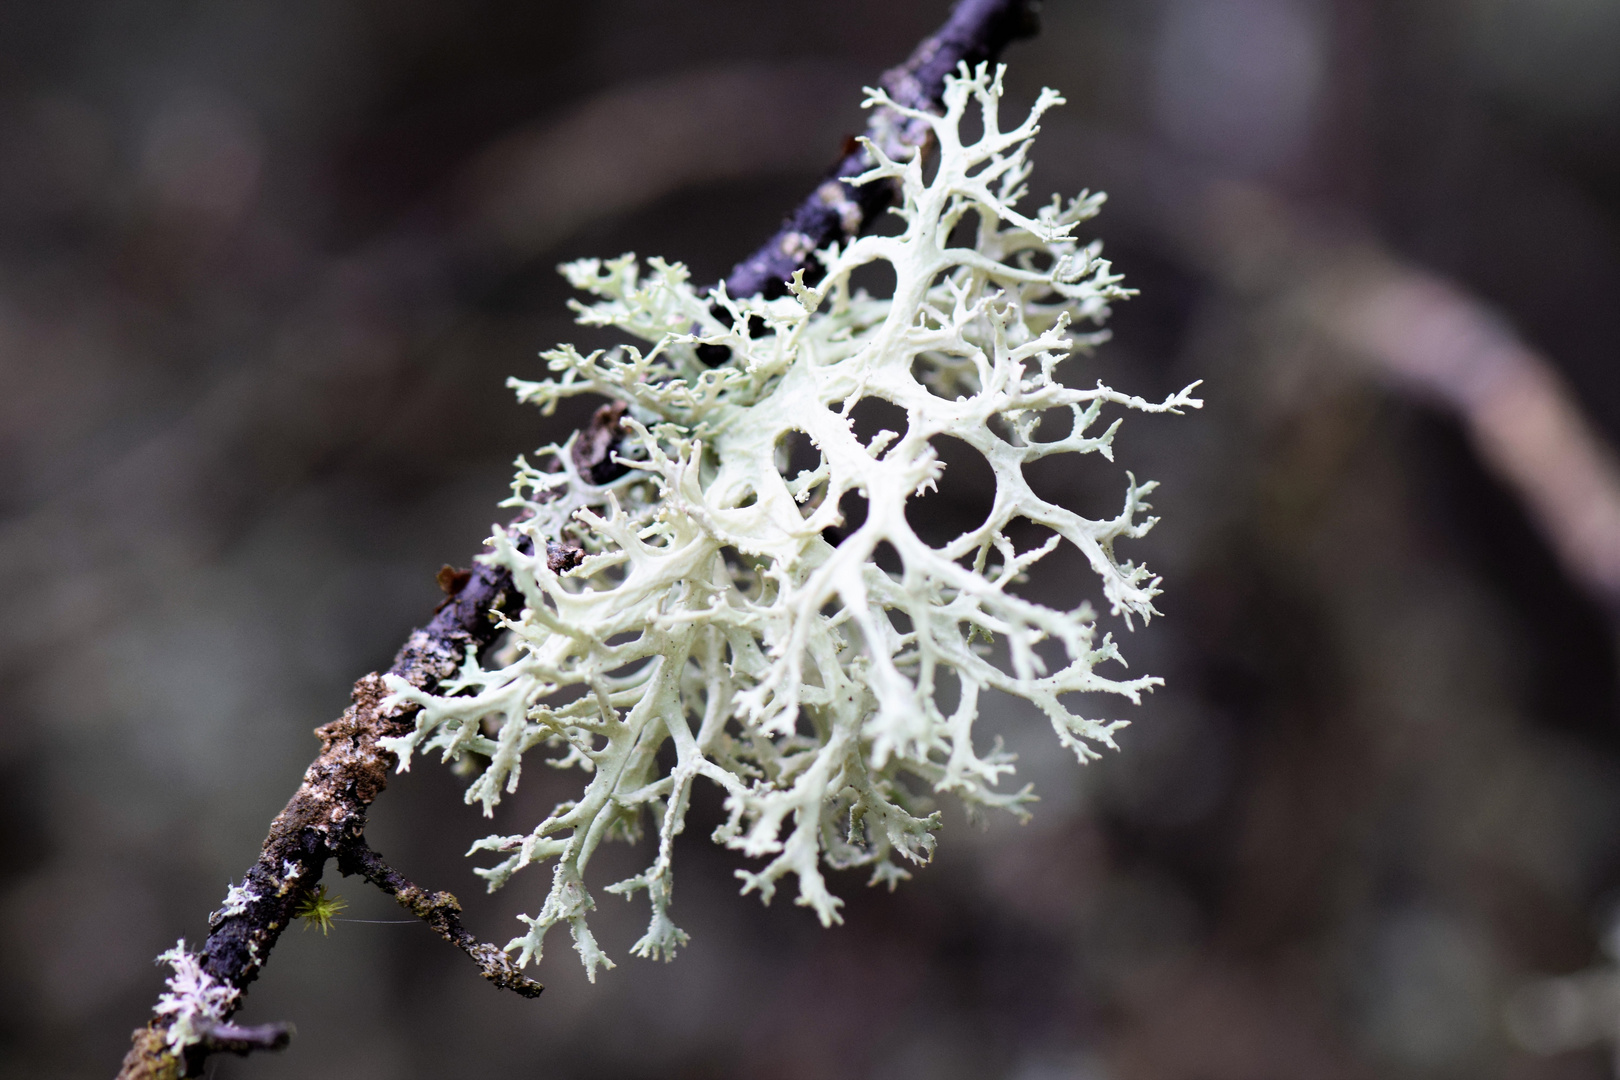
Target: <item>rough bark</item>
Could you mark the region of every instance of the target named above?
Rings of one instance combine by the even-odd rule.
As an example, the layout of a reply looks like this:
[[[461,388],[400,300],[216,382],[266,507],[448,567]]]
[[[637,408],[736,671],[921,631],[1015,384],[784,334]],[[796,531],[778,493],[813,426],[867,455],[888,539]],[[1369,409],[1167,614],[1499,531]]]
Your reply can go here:
[[[479,943],[460,926],[458,903],[451,894],[422,891],[388,866],[363,840],[368,806],[385,787],[398,759],[378,742],[411,731],[415,710],[387,704],[388,693],[381,676],[372,672],[355,683],[351,706],[339,719],[316,730],[324,745],[296,792],[272,824],[259,856],[239,886],[249,898],[231,914],[215,913],[201,955],[203,969],[218,982],[242,991],[256,979],[280,935],[296,920],[295,910],[319,883],[328,859],[336,858],[341,873],[361,873],[469,955],[495,985],[535,997],[542,987],[521,975],[509,957],[496,946]],[[429,625],[413,632],[388,672],[428,691],[456,671],[466,655],[491,643],[498,630],[495,618],[515,595],[507,571],[481,565],[469,572],[440,573],[449,594]],[[158,1016],[137,1033],[119,1074],[120,1080],[194,1076],[210,1053],[284,1047],[289,1031],[279,1024],[252,1029],[221,1023],[177,1056],[167,1046],[168,1019]]]
[[[431,892],[415,885],[391,867],[360,836],[337,853],[338,869],[345,875],[359,875],[396,899],[400,904],[427,924],[446,941],[460,948],[479,965],[485,978],[499,988],[511,990],[525,997],[537,997],[544,987],[522,974],[511,957],[495,945],[480,942],[462,926],[460,919],[461,905],[452,894],[442,891]]]
[[[415,710],[390,704],[382,677],[372,672],[355,683],[351,705],[339,719],[316,730],[324,745],[296,792],[272,824],[259,857],[238,887],[251,898],[213,916],[201,954],[204,971],[240,992],[255,980],[280,936],[294,920],[297,907],[316,889],[329,859],[336,859],[340,873],[362,875],[470,956],[493,984],[533,998],[543,987],[522,975],[503,949],[476,940],[460,923],[460,904],[452,894],[421,889],[389,866],[363,839],[368,807],[384,788],[398,760],[379,741],[413,730]],[[856,236],[898,197],[892,184],[850,185],[844,181],[874,164],[863,146],[848,151],[771,239],[725,280],[730,295],[780,295],[796,270],[814,277],[813,251],[835,240]],[[496,617],[518,599],[507,570],[481,564],[470,571],[444,567],[438,579],[447,596],[428,625],[413,632],[388,672],[430,692],[456,671],[467,656],[491,644],[499,629]],[[993,60],[1008,42],[1036,33],[1037,0],[961,0],[944,26],[920,44],[905,63],[885,73],[880,82],[897,102],[914,108],[937,109],[945,75],[959,64]],[[239,994],[226,1016],[177,1054],[168,1047],[169,1019],[158,1015],[135,1033],[118,1080],[163,1080],[198,1075],[209,1054],[282,1048],[291,1036],[288,1025],[239,1026],[227,1021],[242,1001]],[[625,467],[614,460],[624,405],[601,407],[574,442],[574,465],[598,485],[622,475]],[[894,158],[922,146],[927,128],[883,108],[872,116],[867,135]],[[580,552],[553,541],[547,544],[547,559],[560,571],[578,563]]]
[[[729,296],[782,296],[795,271],[803,269],[807,283],[819,277],[820,267],[811,256],[818,249],[856,237],[898,200],[898,186],[890,180],[856,186],[846,182],[877,164],[865,147],[851,140],[825,180],[796,207],[769,241],[735,267],[724,280]],[[995,60],[1008,43],[1037,33],[1039,4],[1033,0],[961,0],[940,30],[921,41],[904,63],[885,72],[878,82],[898,104],[914,109],[938,111],[945,77],[964,62],[971,65]],[[893,160],[900,160],[925,143],[929,128],[886,107],[872,109],[864,134]]]

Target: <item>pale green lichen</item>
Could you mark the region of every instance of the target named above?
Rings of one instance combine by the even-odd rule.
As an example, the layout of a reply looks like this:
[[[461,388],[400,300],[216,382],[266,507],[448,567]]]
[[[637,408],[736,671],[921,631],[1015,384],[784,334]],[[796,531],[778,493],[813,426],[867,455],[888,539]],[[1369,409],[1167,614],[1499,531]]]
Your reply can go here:
[[[552,888],[526,934],[509,944],[529,963],[552,925],[567,923],[588,973],[611,964],[588,929],[587,863],[603,838],[635,838],[650,820],[658,840],[651,866],[608,891],[649,894],[652,922],[633,952],[668,959],[687,937],[670,919],[672,845],[699,777],[720,786],[729,812],[714,840],[766,864],[737,874],[767,901],[787,873],[825,925],[840,919],[819,867],[871,867],[873,884],[909,876],[894,860],[928,861],[939,817],[917,791],[952,792],[972,806],[1021,810],[1029,791],[1001,791],[1012,757],[972,743],[981,694],[994,690],[1035,703],[1082,761],[1123,725],[1074,713],[1068,695],[1104,691],[1136,700],[1157,678],[1111,679],[1096,668],[1120,656],[1088,605],[1055,611],[1014,591],[1028,568],[1066,542],[1091,564],[1115,616],[1149,618],[1159,580],[1114,552],[1115,541],[1145,534],[1148,484],[1129,479],[1118,515],[1092,521],[1035,493],[1023,469],[1055,454],[1110,454],[1118,419],[1094,433],[1106,406],[1166,413],[1201,404],[1186,389],[1161,403],[1058,381],[1058,363],[1102,334],[1071,334],[1073,323],[1100,324],[1123,291],[1096,244],[1082,246],[1071,234],[1103,201],[1091,193],[1019,213],[1038,117],[1062,98],[1044,90],[1028,120],[1005,132],[997,124],[1002,74],[981,68],[948,81],[943,117],[913,113],[871,89],[867,100],[928,122],[937,138],[934,161],[880,162],[857,183],[892,176],[904,186],[903,231],[820,252],[824,278],[772,301],[693,291],[679,263],[587,260],[563,268],[570,282],[600,299],[578,309],[581,324],[616,328],[651,344],[582,355],[569,345],[546,354],[554,379],[513,383],[521,398],[550,411],[562,397],[592,393],[629,405],[620,453],[629,475],[597,487],[576,471],[568,445],[543,449],[544,468],[520,461],[512,501],[527,518],[493,535],[491,559],[511,569],[526,604],[488,668],[473,658],[433,696],[391,679],[395,698],[421,707],[414,734],[390,742],[405,769],[418,748],[474,768],[467,799],[490,811],[518,783],[525,753],[553,750],[549,764],[589,773],[585,789],[526,834],[488,837],[473,847],[507,854],[483,874],[494,889],[527,864],[555,859]],[[906,518],[907,505],[938,482],[944,466],[930,441],[944,435],[967,442],[994,470],[995,497],[984,523],[937,547],[922,540]],[[858,440],[850,413],[866,397],[904,409],[906,430]],[[897,279],[891,299],[851,289],[851,272],[883,260]],[[844,525],[839,500],[854,491],[867,500],[866,520],[835,543],[826,531]],[[1007,533],[1018,518],[1045,529],[1048,540],[1019,552]],[[578,548],[584,561],[561,574],[547,566],[547,542]],[[818,463],[788,476],[786,445],[806,437]],[[964,145],[958,127],[971,104],[983,115],[983,135]],[[695,353],[699,343],[726,346],[732,359],[711,369]],[[898,556],[899,572],[882,571],[874,557],[884,543]],[[1041,441],[1041,422],[1059,414],[1068,433]],[[975,228],[971,246],[951,246],[957,226]]]

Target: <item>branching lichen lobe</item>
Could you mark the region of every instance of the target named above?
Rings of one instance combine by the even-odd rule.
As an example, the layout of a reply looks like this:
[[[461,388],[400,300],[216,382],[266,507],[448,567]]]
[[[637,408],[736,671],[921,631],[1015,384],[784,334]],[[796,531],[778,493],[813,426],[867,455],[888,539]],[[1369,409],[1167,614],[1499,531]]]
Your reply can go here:
[[[1119,419],[1103,422],[1104,408],[1170,413],[1201,405],[1188,388],[1160,402],[1061,382],[1057,366],[1096,343],[1110,303],[1127,295],[1099,248],[1072,235],[1103,203],[1091,193],[1020,211],[1039,116],[1063,99],[1044,90],[1027,120],[1000,129],[1001,72],[963,67],[945,82],[942,116],[870,90],[867,106],[929,131],[938,155],[928,176],[912,141],[900,161],[867,139],[874,166],[851,183],[898,185],[903,231],[822,250],[820,285],[798,273],[776,300],[693,290],[681,265],[632,257],[565,265],[564,274],[597,302],[574,305],[583,325],[615,328],[647,344],[582,354],[566,344],[546,354],[553,378],[511,382],[521,398],[549,410],[565,397],[590,393],[609,398],[591,429],[519,466],[512,499],[520,518],[491,538],[487,561],[509,568],[523,612],[502,622],[511,639],[489,666],[471,656],[432,693],[389,677],[398,701],[421,707],[411,734],[386,740],[406,769],[419,748],[473,768],[467,801],[491,809],[518,785],[527,754],[553,751],[549,765],[584,769],[585,789],[525,834],[490,836],[473,847],[506,856],[480,872],[495,889],[528,864],[554,862],[551,890],[524,934],[507,945],[529,963],[552,926],[566,925],[589,975],[612,964],[590,932],[586,869],[601,839],[657,833],[652,865],[607,891],[648,896],[653,917],[634,954],[669,959],[687,937],[670,919],[673,838],[683,830],[692,784],[702,778],[723,790],[728,817],[713,838],[765,865],[737,875],[767,902],[785,876],[825,925],[840,919],[820,868],[870,867],[873,882],[891,886],[933,855],[938,818],[921,790],[1022,813],[1028,790],[1000,791],[1013,759],[972,739],[981,697],[993,691],[1028,701],[1047,716],[1061,743],[1086,761],[1125,723],[1078,715],[1072,696],[1103,691],[1136,700],[1159,679],[1112,677],[1098,668],[1121,657],[1088,605],[1058,611],[1018,592],[1028,570],[1064,545],[1091,565],[1114,616],[1150,618],[1159,581],[1115,548],[1151,529],[1146,484],[1128,474],[1119,514],[1094,521],[1034,492],[1024,470],[1049,456],[1093,454],[1110,460]],[[932,441],[944,436],[968,445],[995,475],[994,502],[982,523],[939,545],[924,542],[905,515],[908,503],[935,487],[945,468]],[[858,438],[851,412],[865,399],[887,401],[901,429]],[[851,275],[873,262],[888,263],[896,282],[892,298],[852,289]],[[806,437],[816,463],[792,475],[784,444]],[[1048,542],[1019,551],[1008,528],[1021,521],[1046,532]],[[619,432],[614,471],[586,467],[612,432]],[[866,502],[865,521],[846,524],[840,506],[853,493]],[[964,142],[960,124],[970,108],[982,118],[982,135]],[[898,556],[898,573],[877,567],[881,548]],[[566,545],[584,557],[561,562],[553,549]],[[1050,416],[1068,433],[1043,437]],[[972,224],[970,245],[951,239]]]

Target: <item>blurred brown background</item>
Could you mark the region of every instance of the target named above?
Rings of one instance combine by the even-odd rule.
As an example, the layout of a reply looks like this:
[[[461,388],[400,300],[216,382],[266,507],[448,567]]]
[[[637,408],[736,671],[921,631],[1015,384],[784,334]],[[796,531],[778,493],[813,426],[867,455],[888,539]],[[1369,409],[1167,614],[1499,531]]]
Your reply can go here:
[[[1050,83],[1070,97],[1038,143],[1035,194],[1104,186],[1114,197],[1094,229],[1140,295],[1116,313],[1116,340],[1070,375],[1152,397],[1206,378],[1203,413],[1127,422],[1119,460],[1047,479],[1093,510],[1116,502],[1126,466],[1160,480],[1161,527],[1135,550],[1166,578],[1165,617],[1123,643],[1134,668],[1169,679],[1143,708],[1097,703],[1134,721],[1118,754],[1081,770],[1026,713],[993,714],[1043,799],[1030,826],[948,817],[938,860],[892,896],[840,879],[848,924],[823,932],[803,909],[735,896],[736,857],[707,843],[717,800],[700,801],[678,859],[676,914],[694,943],[669,967],[625,957],[645,912],[601,894],[597,931],[622,965],[589,987],[564,941],[554,938],[538,1003],[498,993],[423,927],[353,923],[285,938],[242,1016],[300,1025],[286,1055],[215,1062],[215,1077],[837,1078],[1064,1080],[1610,1076],[1620,992],[1602,946],[1620,895],[1620,727],[1616,690],[1620,490],[1609,446],[1620,427],[1620,0],[1054,0],[1042,36],[1008,51],[1016,103]],[[512,404],[503,377],[538,373],[537,351],[573,339],[556,262],[629,250],[681,259],[710,281],[766,236],[860,124],[859,89],[941,21],[946,3],[414,0],[8,0],[0,5],[0,562],[9,574],[0,644],[0,1077],[109,1076],[162,982],[150,959],[183,934],[194,942],[317,747],[310,734],[433,608],[440,563],[466,563],[497,516],[513,456],[571,429]],[[460,852],[488,828],[444,769],[424,763],[378,801],[372,842],[417,881],[457,892],[481,936],[503,942],[540,900],[544,869],[487,898]],[[532,773],[494,827],[524,830],[575,778]],[[357,919],[396,917],[367,887],[336,881]],[[1055,597],[1086,588],[1073,563],[1034,583]],[[600,883],[639,854],[602,855]]]

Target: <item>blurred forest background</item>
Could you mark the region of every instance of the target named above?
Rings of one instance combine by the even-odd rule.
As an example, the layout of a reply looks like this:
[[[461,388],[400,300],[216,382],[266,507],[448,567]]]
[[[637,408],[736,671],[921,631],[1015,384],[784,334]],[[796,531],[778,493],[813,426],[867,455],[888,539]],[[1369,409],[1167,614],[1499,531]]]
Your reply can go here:
[[[241,1016],[299,1024],[286,1054],[215,1061],[212,1076],[1126,1080],[1613,1076],[1620,984],[1605,947],[1620,898],[1620,728],[1615,617],[1620,614],[1620,374],[1620,0],[1052,0],[1041,36],[1008,49],[1015,108],[1050,83],[1070,98],[1040,136],[1033,193],[1105,187],[1113,198],[1091,229],[1140,295],[1116,311],[1115,340],[1069,373],[1150,397],[1205,378],[1204,412],[1127,423],[1119,460],[1160,481],[1161,526],[1132,552],[1165,576],[1164,617],[1123,642],[1134,669],[1169,680],[1144,706],[1096,704],[1133,722],[1118,754],[1079,769],[1037,718],[1009,708],[994,717],[1042,799],[1029,826],[948,816],[937,861],[892,895],[840,878],[848,923],[824,932],[803,909],[736,896],[736,856],[707,842],[719,800],[700,801],[680,852],[676,914],[693,943],[668,967],[626,957],[645,912],[604,895],[596,929],[622,964],[591,987],[555,939],[535,1003],[497,992],[423,926],[350,923],[285,938]],[[858,91],[941,22],[945,0],[794,3],[504,0],[8,0],[0,5],[0,562],[9,573],[0,632],[0,1078],[108,1077],[162,984],[151,958],[183,935],[195,942],[318,747],[311,734],[433,609],[440,563],[467,564],[498,517],[514,455],[566,435],[585,413],[545,420],[512,402],[504,377],[539,373],[538,350],[575,339],[555,263],[581,255],[664,254],[712,281],[765,238],[861,125]],[[486,897],[461,852],[488,829],[446,769],[423,762],[376,803],[371,842],[417,882],[458,893],[479,936],[504,942],[544,892],[545,869]],[[1097,461],[1052,481],[1091,510],[1118,500],[1124,468]],[[577,778],[547,774],[501,810],[499,831],[525,830]],[[327,872],[355,918],[397,918],[390,901]],[[1052,565],[1030,587],[1069,600],[1090,588],[1081,565]],[[965,516],[984,491],[966,474],[946,486]],[[604,855],[601,883],[637,854]]]

